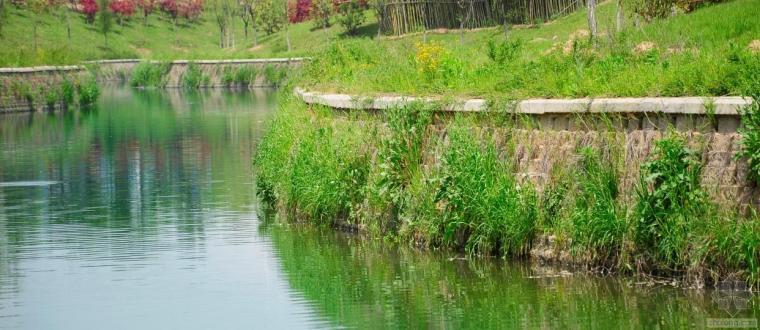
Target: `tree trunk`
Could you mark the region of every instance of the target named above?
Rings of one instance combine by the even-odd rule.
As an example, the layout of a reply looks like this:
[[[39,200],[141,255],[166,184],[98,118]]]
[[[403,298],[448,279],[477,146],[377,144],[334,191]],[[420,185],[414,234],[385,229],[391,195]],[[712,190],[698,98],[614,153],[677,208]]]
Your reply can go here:
[[[595,14],[596,4],[596,0],[589,0],[587,1],[588,13],[588,22],[590,34],[592,39],[596,39],[597,35],[597,24]]]
[[[69,10],[68,8],[64,8],[65,12],[66,23],[67,29],[67,37],[70,44],[71,41],[71,32],[70,15]]]
[[[257,46],[258,45],[257,30],[255,26],[255,24],[252,29],[253,37],[253,46]]]
[[[33,48],[35,55],[37,52],[37,21],[35,18],[33,25]]]
[[[617,4],[616,23],[616,30],[617,32],[621,32],[623,28],[624,20],[624,14],[622,0],[617,0]]]

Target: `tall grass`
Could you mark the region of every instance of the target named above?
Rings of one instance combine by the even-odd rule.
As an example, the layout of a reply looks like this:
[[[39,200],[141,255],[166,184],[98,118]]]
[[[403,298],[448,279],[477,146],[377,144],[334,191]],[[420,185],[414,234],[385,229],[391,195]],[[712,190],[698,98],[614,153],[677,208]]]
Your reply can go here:
[[[472,253],[490,254],[496,252],[504,254],[525,254],[532,238],[537,217],[536,196],[531,185],[518,183],[512,171],[509,163],[499,159],[495,146],[491,143],[480,144],[467,128],[455,124],[449,131],[450,144],[442,158],[443,176],[441,188],[438,194],[439,202],[444,204],[442,233],[444,241],[456,243],[464,239],[466,249]]]
[[[604,263],[620,254],[626,224],[624,208],[618,198],[619,193],[618,188],[619,177],[617,164],[611,159],[602,159],[600,152],[589,147],[584,147],[579,151],[581,158],[574,175],[576,182],[573,193],[576,194],[574,207],[571,215],[571,232],[572,244],[576,249],[592,253],[591,259]]]
[[[171,63],[162,63],[142,62],[134,67],[130,80],[131,87],[164,87],[167,82],[167,77],[168,73],[171,68]]]

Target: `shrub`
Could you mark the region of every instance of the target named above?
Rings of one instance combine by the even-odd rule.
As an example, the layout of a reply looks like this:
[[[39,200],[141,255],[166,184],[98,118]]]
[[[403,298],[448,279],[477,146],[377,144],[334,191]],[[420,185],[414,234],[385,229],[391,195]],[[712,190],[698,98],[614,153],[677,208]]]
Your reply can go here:
[[[82,13],[85,14],[87,24],[93,24],[97,13],[99,10],[99,6],[96,0],[80,0],[80,5]]]
[[[309,19],[312,6],[312,0],[297,0],[294,2],[288,2],[288,18],[290,23],[299,23],[305,21]]]
[[[747,159],[749,169],[750,179],[755,181],[756,184],[760,184],[760,94],[753,97],[753,103],[740,111],[741,115],[741,126],[738,131],[741,136],[740,144],[741,148],[735,157]]]
[[[100,95],[100,90],[95,79],[89,79],[84,82],[80,83],[77,87],[78,101],[80,107],[87,107],[92,106]]]
[[[719,2],[723,0],[627,0],[627,5],[635,13],[650,21],[655,18],[664,18],[671,15],[676,10],[684,12],[688,12],[695,9],[699,5],[707,3]]]
[[[505,41],[497,42],[493,39],[489,39],[487,46],[487,55],[490,60],[497,64],[503,65],[513,61],[521,55],[523,44],[522,40],[518,39],[514,40],[510,39]]]
[[[314,19],[314,24],[316,28],[326,28],[330,26],[330,17],[332,14],[332,5],[329,0],[316,0],[312,2],[312,7],[311,12]]]
[[[49,109],[53,109],[58,101],[59,100],[59,96],[56,90],[52,88],[48,88],[46,93],[45,94],[45,103],[47,108]]]
[[[705,216],[708,200],[700,185],[701,164],[696,153],[686,147],[685,139],[671,132],[671,135],[656,142],[652,159],[642,165],[641,170],[642,176],[636,190],[637,200],[635,207],[635,242],[637,247],[644,255],[645,260],[661,262],[666,266],[683,266],[695,240],[692,236],[694,232],[693,228],[698,226]]]
[[[341,2],[338,6],[338,11],[340,14],[338,21],[344,28],[347,34],[352,35],[357,34],[359,27],[365,22],[366,18],[363,8],[359,0],[348,0]]]

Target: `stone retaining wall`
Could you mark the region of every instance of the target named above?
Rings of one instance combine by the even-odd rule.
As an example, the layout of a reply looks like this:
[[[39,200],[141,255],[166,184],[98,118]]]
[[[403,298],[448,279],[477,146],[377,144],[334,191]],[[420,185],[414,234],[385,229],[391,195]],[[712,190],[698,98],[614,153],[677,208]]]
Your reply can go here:
[[[563,169],[572,169],[579,159],[578,149],[588,145],[599,150],[615,150],[620,153],[624,165],[620,186],[625,195],[632,198],[634,185],[639,179],[639,167],[650,156],[656,141],[672,130],[680,132],[687,140],[691,147],[700,153],[703,165],[702,183],[715,199],[726,204],[744,208],[748,206],[760,207],[760,191],[748,178],[749,170],[746,162],[735,158],[741,137],[737,132],[740,122],[739,109],[751,103],[749,99],[738,97],[701,98],[697,97],[671,98],[578,99],[570,100],[527,100],[500,107],[489,107],[485,100],[465,100],[443,103],[436,99],[390,96],[372,98],[339,94],[312,93],[297,88],[296,95],[306,103],[323,105],[337,109],[358,109],[376,111],[419,101],[439,104],[442,113],[438,117],[447,118],[446,113],[452,112],[473,115],[484,113],[507,112],[517,114],[519,119],[507,127],[491,121],[473,129],[481,139],[492,139],[497,147],[506,150],[509,139],[514,145],[514,153],[518,175],[535,183],[540,192]],[[439,122],[430,128],[440,137],[446,137],[446,124]],[[438,158],[433,147],[427,150],[428,164]]]

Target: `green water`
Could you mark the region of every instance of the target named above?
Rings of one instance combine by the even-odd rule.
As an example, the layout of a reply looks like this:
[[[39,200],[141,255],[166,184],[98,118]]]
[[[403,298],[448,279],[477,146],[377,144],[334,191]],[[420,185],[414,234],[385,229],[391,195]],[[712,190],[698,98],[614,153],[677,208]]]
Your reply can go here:
[[[543,267],[488,259],[468,260],[451,253],[423,252],[413,249],[389,247],[382,243],[325,229],[267,223],[257,218],[251,155],[265,121],[276,105],[272,91],[187,93],[132,90],[124,87],[107,87],[95,111],[52,114],[17,114],[0,116],[0,329],[180,329],[423,328],[477,329],[494,328],[704,328],[709,318],[758,319],[758,297],[746,293],[730,295],[640,284],[631,279],[595,277]]]

